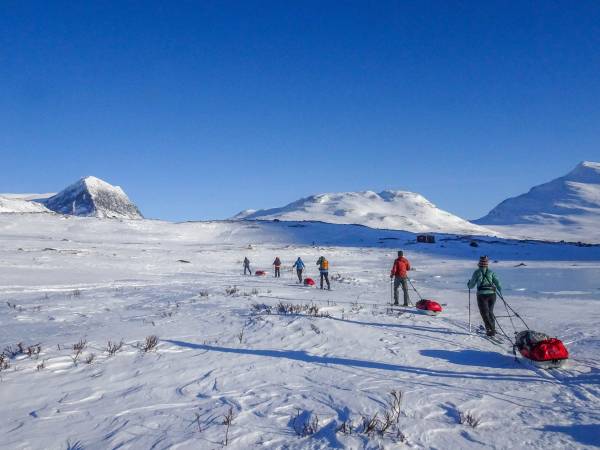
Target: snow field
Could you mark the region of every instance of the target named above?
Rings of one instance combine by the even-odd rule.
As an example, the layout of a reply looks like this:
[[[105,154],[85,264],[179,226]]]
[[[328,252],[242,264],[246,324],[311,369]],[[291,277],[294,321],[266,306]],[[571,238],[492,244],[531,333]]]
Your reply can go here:
[[[509,259],[509,245],[498,245],[499,262],[493,266],[506,286],[506,297],[532,327],[563,338],[574,357],[565,369],[547,372],[517,363],[509,351],[468,332],[466,282],[476,262],[465,243],[448,242],[445,248],[403,246],[416,270],[410,274],[421,294],[447,304],[443,315],[432,317],[413,311],[391,312],[387,306],[390,298],[389,271],[396,249],[380,248],[352,228],[340,236],[336,227],[326,239],[346,239],[350,246],[324,245],[314,247],[301,243],[324,235],[327,227],[276,230],[276,225],[258,224],[257,228],[225,223],[171,225],[147,221],[126,222],[48,218],[0,221],[0,305],[0,341],[2,347],[41,344],[39,358],[19,355],[9,360],[10,367],[1,372],[0,447],[10,449],[63,449],[78,443],[85,449],[126,448],[222,448],[226,431],[223,419],[231,407],[234,415],[227,448],[527,448],[582,448],[598,446],[600,412],[598,315],[593,307],[600,296],[593,276],[580,276],[575,287],[561,283],[563,294],[548,282],[536,283],[542,273],[598,273],[596,248],[565,248],[581,256],[575,263],[556,260],[564,247],[538,247],[521,244],[511,251],[520,259]],[[317,279],[316,260],[321,253],[331,261],[332,292],[298,286],[289,265],[302,255],[311,277]],[[362,416],[382,418],[394,390],[403,393],[399,422],[383,435],[361,433]],[[317,305],[321,316],[277,314],[277,304]],[[247,254],[253,269],[268,269],[268,277],[243,277],[241,260]],[[157,349],[146,354],[137,347],[151,334],[160,337]],[[273,279],[270,264],[277,255],[285,262],[281,279]],[[124,347],[112,357],[106,353],[107,343],[122,341]],[[72,346],[83,339],[87,344],[76,364]],[[462,422],[467,415],[480,422],[474,427]],[[304,427],[316,423],[313,434],[302,436]],[[337,431],[346,423],[355,426],[352,433]],[[473,303],[473,324],[480,322]],[[271,306],[270,315],[255,306]],[[96,356],[89,365],[84,361],[92,353]],[[524,259],[527,266],[515,268]]]

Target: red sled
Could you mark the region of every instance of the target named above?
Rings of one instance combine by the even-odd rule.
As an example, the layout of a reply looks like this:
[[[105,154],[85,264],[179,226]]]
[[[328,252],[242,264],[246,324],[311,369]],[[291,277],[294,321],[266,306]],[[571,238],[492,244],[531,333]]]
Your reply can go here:
[[[263,276],[267,275],[267,272],[262,270],[258,270],[255,272],[255,276]]]
[[[515,347],[517,347],[521,355],[537,367],[546,368],[555,368],[562,367],[565,363],[569,356],[568,351],[562,341],[556,338],[552,338],[542,333],[528,330],[517,334]]]
[[[313,286],[315,285],[315,281],[311,278],[305,278],[303,282],[305,286]]]
[[[416,308],[423,311],[429,315],[436,315],[442,312],[442,306],[437,302],[432,300],[422,299],[415,304]]]

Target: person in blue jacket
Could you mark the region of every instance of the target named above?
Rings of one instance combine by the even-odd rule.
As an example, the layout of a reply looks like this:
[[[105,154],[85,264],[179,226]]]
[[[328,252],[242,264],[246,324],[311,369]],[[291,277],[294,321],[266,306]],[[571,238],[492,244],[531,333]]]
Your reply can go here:
[[[302,257],[298,257],[293,266],[296,270],[296,271],[298,278],[298,283],[302,283],[303,279],[302,276],[305,265],[301,258]]]

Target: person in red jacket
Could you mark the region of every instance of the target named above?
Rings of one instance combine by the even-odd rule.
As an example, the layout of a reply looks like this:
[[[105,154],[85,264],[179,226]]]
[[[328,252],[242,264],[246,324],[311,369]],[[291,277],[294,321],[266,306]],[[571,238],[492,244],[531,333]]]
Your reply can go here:
[[[275,271],[275,277],[280,277],[280,269],[282,264],[280,258],[278,257],[276,257],[273,263],[273,264]]]
[[[399,305],[399,287],[402,286],[404,297],[404,306],[409,306],[408,279],[407,273],[411,268],[409,261],[403,255],[403,251],[398,251],[398,256],[394,263],[390,274],[390,278],[394,279],[394,305]]]

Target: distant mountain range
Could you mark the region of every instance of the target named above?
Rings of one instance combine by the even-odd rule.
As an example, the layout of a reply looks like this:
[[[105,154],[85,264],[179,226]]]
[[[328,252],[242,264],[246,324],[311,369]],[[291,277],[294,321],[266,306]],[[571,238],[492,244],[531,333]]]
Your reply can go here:
[[[277,208],[258,210],[246,210],[234,216],[233,220],[317,221],[341,224],[357,224],[379,229],[394,229],[415,232],[433,232],[468,235],[495,235],[507,237],[594,242],[600,243],[600,162],[582,162],[566,175],[533,188],[529,192],[504,201],[490,211],[486,216],[471,222],[438,208],[421,195],[413,192],[388,190],[377,193],[372,191],[356,192],[326,193],[310,196]],[[121,188],[91,176],[76,182],[57,194],[0,194],[0,213],[52,213],[103,218],[142,219],[142,214]]]
[[[486,216],[475,221],[480,224],[489,225],[536,224],[544,225],[551,224],[574,225],[579,222],[579,218],[587,216],[600,217],[600,163],[590,162],[582,162],[568,174],[544,184],[533,187],[527,193],[505,200],[489,212]]]
[[[546,238],[600,242],[600,162],[582,162],[566,175],[532,188],[526,193],[503,201],[489,212],[486,216],[474,221],[474,223],[491,228],[501,233],[545,239]]]
[[[46,194],[42,195],[30,194],[0,194],[0,212],[21,213],[29,213],[54,212],[62,214],[103,218],[134,219],[142,219],[143,217],[136,205],[132,203],[121,187],[111,185],[104,181],[92,176],[88,176],[79,180],[57,194]]]
[[[327,193],[310,196],[291,203],[282,207],[263,210],[246,210],[233,217],[234,220],[271,220],[275,219],[287,221],[318,221],[342,224],[361,224],[372,228],[405,230],[415,232],[440,232],[462,234],[476,234],[480,235],[493,234],[493,231],[471,223],[439,208],[418,193],[387,190],[377,193],[371,191],[357,192]]]

